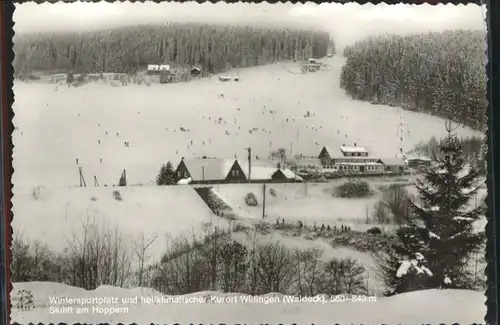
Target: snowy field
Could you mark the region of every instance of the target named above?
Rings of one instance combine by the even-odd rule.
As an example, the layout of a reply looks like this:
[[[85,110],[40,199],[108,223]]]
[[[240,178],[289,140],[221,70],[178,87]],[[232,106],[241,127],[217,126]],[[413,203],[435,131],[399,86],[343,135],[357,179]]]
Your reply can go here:
[[[28,83],[16,81],[14,85],[15,100],[14,165],[13,184],[30,188],[38,186],[67,188],[79,184],[78,159],[88,185],[93,184],[94,175],[102,186],[116,184],[123,170],[127,170],[129,184],[153,184],[161,165],[170,160],[176,165],[181,157],[206,156],[215,157],[246,157],[245,148],[251,146],[255,156],[267,157],[271,149],[282,147],[289,149],[291,141],[293,154],[317,155],[324,144],[337,149],[340,145],[356,143],[365,146],[374,155],[387,158],[394,157],[400,145],[397,135],[400,118],[400,109],[353,100],[339,88],[340,71],[345,59],[341,57],[324,59],[331,67],[316,73],[300,74],[299,63],[283,63],[230,71],[227,76],[239,76],[240,82],[220,82],[216,76],[187,83],[115,86],[101,83],[92,83],[76,88],[38,82]],[[419,141],[428,141],[431,136],[444,136],[444,120],[432,116],[410,112],[402,112],[407,125],[406,146],[410,149]],[[467,129],[458,131],[464,136],[479,134]],[[308,110],[312,117],[304,117]],[[131,146],[125,147],[124,142],[129,142]]]
[[[305,225],[312,226],[315,222],[318,226],[322,224],[339,227],[343,224],[349,226],[354,230],[364,231],[375,225],[366,223],[367,215],[371,220],[375,204],[382,198],[381,187],[386,187],[397,182],[396,178],[389,178],[385,180],[379,179],[367,180],[374,194],[365,198],[345,198],[335,197],[331,194],[335,187],[346,181],[345,179],[324,183],[267,184],[266,192],[266,206],[265,213],[268,222],[273,223],[279,218],[285,218],[286,222],[296,222],[300,221]],[[257,219],[262,219],[263,184],[225,184],[214,186],[214,190],[222,196],[236,211],[246,216],[251,216]],[[245,199],[246,193],[255,193],[259,205],[254,207],[246,206]],[[481,203],[486,195],[486,189],[479,189],[477,204]],[[410,194],[418,200],[418,194],[414,186],[405,186]],[[477,225],[478,232],[484,230],[485,221],[481,220]],[[270,189],[275,189],[276,196],[269,195]],[[470,202],[472,209],[477,202]]]
[[[208,230],[216,226],[222,229],[229,227],[227,220],[215,216],[195,191],[191,188],[186,186],[166,187],[137,187],[108,188],[100,187],[61,189],[40,188],[36,191],[15,188],[13,199],[13,207],[14,217],[12,225],[15,232],[30,240],[36,239],[47,245],[54,251],[60,251],[66,247],[74,234],[81,234],[81,226],[88,218],[95,219],[96,223],[111,229],[117,228],[128,239],[132,241],[142,234],[147,238],[154,236],[158,237],[151,247],[151,255],[159,258],[165,251],[166,245],[176,236],[185,235],[190,238],[195,234],[200,237]],[[115,189],[119,191],[122,200],[117,200],[112,193]]]
[[[13,307],[11,320],[26,324],[30,322],[36,323],[104,323],[115,324],[120,322],[126,324],[134,322],[139,325],[184,323],[219,324],[258,323],[281,324],[308,324],[323,325],[336,323],[345,324],[385,324],[392,325],[398,324],[419,325],[429,323],[436,324],[443,323],[448,324],[457,323],[461,324],[484,323],[483,319],[486,312],[484,293],[464,290],[427,290],[403,294],[388,298],[379,298],[373,302],[284,303],[284,297],[279,294],[272,294],[260,297],[274,297],[274,303],[244,303],[237,294],[223,294],[212,292],[204,292],[182,297],[187,301],[196,297],[199,302],[191,304],[168,303],[148,304],[121,304],[121,298],[158,298],[162,294],[146,288],[126,289],[106,286],[98,288],[94,291],[89,291],[56,283],[33,282],[29,283],[14,283],[14,291],[24,289],[32,291],[35,301],[35,309],[21,312]],[[67,305],[74,307],[72,313],[55,314],[49,312],[50,304],[49,297],[99,297],[118,298],[119,304],[100,304],[100,308],[128,307],[117,311],[114,315],[92,314],[92,305],[83,305],[89,309],[89,313],[76,314],[76,305]],[[209,303],[213,297],[226,297],[231,302]],[[203,297],[207,302],[203,303]]]

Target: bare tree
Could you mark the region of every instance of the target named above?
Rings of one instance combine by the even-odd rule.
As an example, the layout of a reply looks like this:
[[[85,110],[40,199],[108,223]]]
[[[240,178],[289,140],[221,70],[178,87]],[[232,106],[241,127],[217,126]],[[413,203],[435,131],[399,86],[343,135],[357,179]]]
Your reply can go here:
[[[219,263],[221,264],[222,270],[220,277],[223,284],[224,292],[232,292],[241,290],[242,285],[246,277],[248,263],[247,259],[248,251],[246,247],[235,241],[231,242],[227,242],[220,247],[220,251],[218,255]]]
[[[158,236],[154,235],[147,239],[146,239],[144,234],[140,234],[139,238],[133,245],[133,250],[135,255],[138,260],[139,266],[138,264],[137,278],[138,286],[141,287],[143,286],[144,282],[145,264],[150,257],[150,256],[147,252],[152,244],[154,243]]]
[[[271,153],[271,158],[275,159],[279,159],[280,164],[283,168],[287,160],[287,150],[283,148],[280,148],[272,152]]]
[[[100,285],[111,285],[123,287],[130,284],[132,267],[130,250],[118,229],[107,228],[104,224],[99,225],[94,218],[88,217],[81,225],[80,234],[74,233],[72,237],[68,242],[68,247],[62,255],[61,262],[64,263],[66,281],[73,285],[89,290],[93,290]]]
[[[366,293],[366,289],[364,279],[365,268],[357,263],[357,261],[348,258],[340,260],[334,259],[325,264],[322,281],[323,293],[332,294],[330,295],[347,294],[355,294]]]
[[[57,260],[54,253],[52,253],[46,245],[44,245],[39,241],[30,241],[23,237],[21,233],[16,232],[14,236],[11,248],[12,255],[11,272],[13,282],[46,281],[59,281],[59,276]]]
[[[397,225],[402,225],[406,223],[409,211],[409,196],[408,192],[404,186],[399,184],[393,184],[383,193],[382,204],[392,213],[394,220],[393,220]]]
[[[296,280],[298,283],[297,287],[300,295],[306,293],[310,296],[314,296],[319,293],[320,278],[323,266],[321,258],[323,251],[319,249],[313,249],[301,250],[297,249],[295,252],[296,261],[295,263],[297,271],[296,276]]]
[[[293,256],[289,250],[282,244],[276,242],[274,243],[268,243],[258,246],[257,251],[259,268],[258,269],[259,288],[262,293],[277,292],[286,293],[290,288],[294,278],[294,261]]]

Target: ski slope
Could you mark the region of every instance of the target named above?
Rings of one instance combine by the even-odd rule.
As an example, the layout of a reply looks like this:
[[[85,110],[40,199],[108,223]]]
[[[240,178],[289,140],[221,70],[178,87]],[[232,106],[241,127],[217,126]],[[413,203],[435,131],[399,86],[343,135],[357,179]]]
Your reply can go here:
[[[274,303],[243,303],[239,294],[225,294],[214,292],[201,292],[182,297],[187,299],[197,297],[198,303],[121,304],[121,298],[145,297],[149,298],[162,296],[159,292],[146,288],[124,289],[108,286],[100,287],[93,291],[89,291],[56,283],[33,282],[29,283],[14,283],[14,293],[21,289],[31,290],[35,300],[35,308],[27,312],[12,308],[12,320],[22,324],[35,323],[103,323],[114,324],[121,323],[128,324],[133,322],[139,325],[158,324],[241,324],[245,323],[254,324],[307,324],[324,325],[337,323],[342,324],[385,324],[389,325],[404,324],[412,325],[449,323],[465,324],[482,323],[486,312],[484,293],[465,290],[426,290],[402,294],[387,298],[379,298],[374,302],[360,302],[294,303],[284,303],[284,297],[280,294],[270,294],[261,297],[274,297]],[[118,297],[119,304],[102,304],[98,307],[128,307],[128,310],[121,310],[112,315],[92,313],[91,305],[82,305],[89,308],[89,313],[76,314],[74,308],[72,313],[49,313],[49,297]],[[210,302],[212,297],[227,297],[231,302],[205,303],[201,300],[205,297],[206,301]],[[13,305],[18,300],[14,296]]]
[[[114,188],[96,187],[62,189],[40,188],[35,191],[15,188],[13,199],[13,208],[14,216],[12,224],[14,234],[19,235],[28,240],[38,240],[49,247],[52,251],[59,252],[66,248],[74,235],[81,236],[82,226],[88,220],[104,229],[118,230],[131,243],[143,234],[147,238],[157,237],[149,252],[155,259],[160,258],[165,251],[167,244],[177,236],[201,237],[216,226],[223,230],[230,226],[227,220],[214,215],[197,193],[189,186],[162,187],[152,186],[115,187]],[[116,200],[113,191],[119,191],[122,201]]]
[[[399,147],[398,128],[401,113],[407,126],[405,145],[409,150],[419,141],[428,141],[431,136],[441,137],[445,132],[443,120],[433,116],[410,112],[402,112],[397,108],[351,100],[339,86],[340,71],[345,59],[340,56],[323,60],[330,67],[315,73],[301,74],[299,63],[286,62],[263,66],[229,71],[226,76],[239,76],[240,82],[220,82],[217,76],[185,83],[115,86],[103,83],[90,83],[76,88],[42,82],[29,83],[16,81],[13,88],[15,95],[14,172],[13,181],[14,185],[32,188],[37,186],[66,187],[79,184],[77,158],[87,183],[92,184],[95,175],[101,185],[117,184],[122,171],[126,168],[129,184],[153,184],[161,164],[171,160],[175,166],[182,157],[246,157],[246,148],[250,146],[256,156],[267,157],[270,151],[282,147],[292,150],[292,154],[317,155],[324,144],[337,149],[340,145],[356,143],[368,148],[371,154],[382,157],[394,157]],[[469,129],[459,129],[459,134],[463,136],[478,134]],[[304,117],[309,110],[310,117]]]

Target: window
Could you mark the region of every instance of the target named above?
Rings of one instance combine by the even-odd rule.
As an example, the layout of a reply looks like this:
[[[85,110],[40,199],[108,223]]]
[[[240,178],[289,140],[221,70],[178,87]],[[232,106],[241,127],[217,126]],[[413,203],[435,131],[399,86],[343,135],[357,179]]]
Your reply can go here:
[[[237,169],[235,172],[235,176],[239,176],[239,172]]]
[[[178,178],[179,177],[181,177],[181,173],[179,170],[177,173]]]
[[[188,177],[188,173],[186,172],[184,172],[184,177]]]

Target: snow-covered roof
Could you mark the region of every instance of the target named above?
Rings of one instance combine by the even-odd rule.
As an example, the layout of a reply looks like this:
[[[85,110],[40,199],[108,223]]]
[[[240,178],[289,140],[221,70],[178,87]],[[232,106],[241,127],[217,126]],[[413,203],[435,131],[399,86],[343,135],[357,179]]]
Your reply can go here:
[[[325,150],[326,152],[329,157],[333,157],[333,156],[335,153],[335,151],[331,148],[327,146],[323,146],[320,152],[320,154]]]
[[[361,161],[374,160],[379,161],[380,159],[375,157],[365,156],[338,156],[334,157],[330,157],[333,159],[342,161],[343,160],[350,160],[348,161],[354,160]]]
[[[343,153],[350,152],[367,152],[367,151],[364,147],[356,146],[341,146],[340,149]]]
[[[184,163],[188,169],[189,173],[194,181],[207,180],[224,180],[228,175],[232,167],[237,160],[235,159],[183,159]]]
[[[406,165],[406,164],[403,159],[393,158],[382,158],[380,159],[383,164],[387,166],[402,166]]]
[[[251,180],[265,180],[269,179],[270,180],[272,176],[278,169],[272,162],[265,160],[258,159],[260,160],[252,160],[251,173]],[[249,168],[248,161],[244,160],[237,160],[244,173],[248,180],[248,176]]]
[[[192,178],[190,177],[182,179],[181,179],[176,183],[179,185],[186,185],[191,183],[192,182]]]
[[[280,169],[280,170],[287,179],[294,180],[302,180],[302,178],[294,173],[292,170],[286,168],[284,169]]]
[[[339,165],[359,165],[364,166],[369,165],[378,166],[382,166],[383,164],[376,162],[340,162]]]
[[[432,159],[426,156],[409,156],[407,157],[406,158],[407,161],[412,160],[430,161],[432,160]]]

